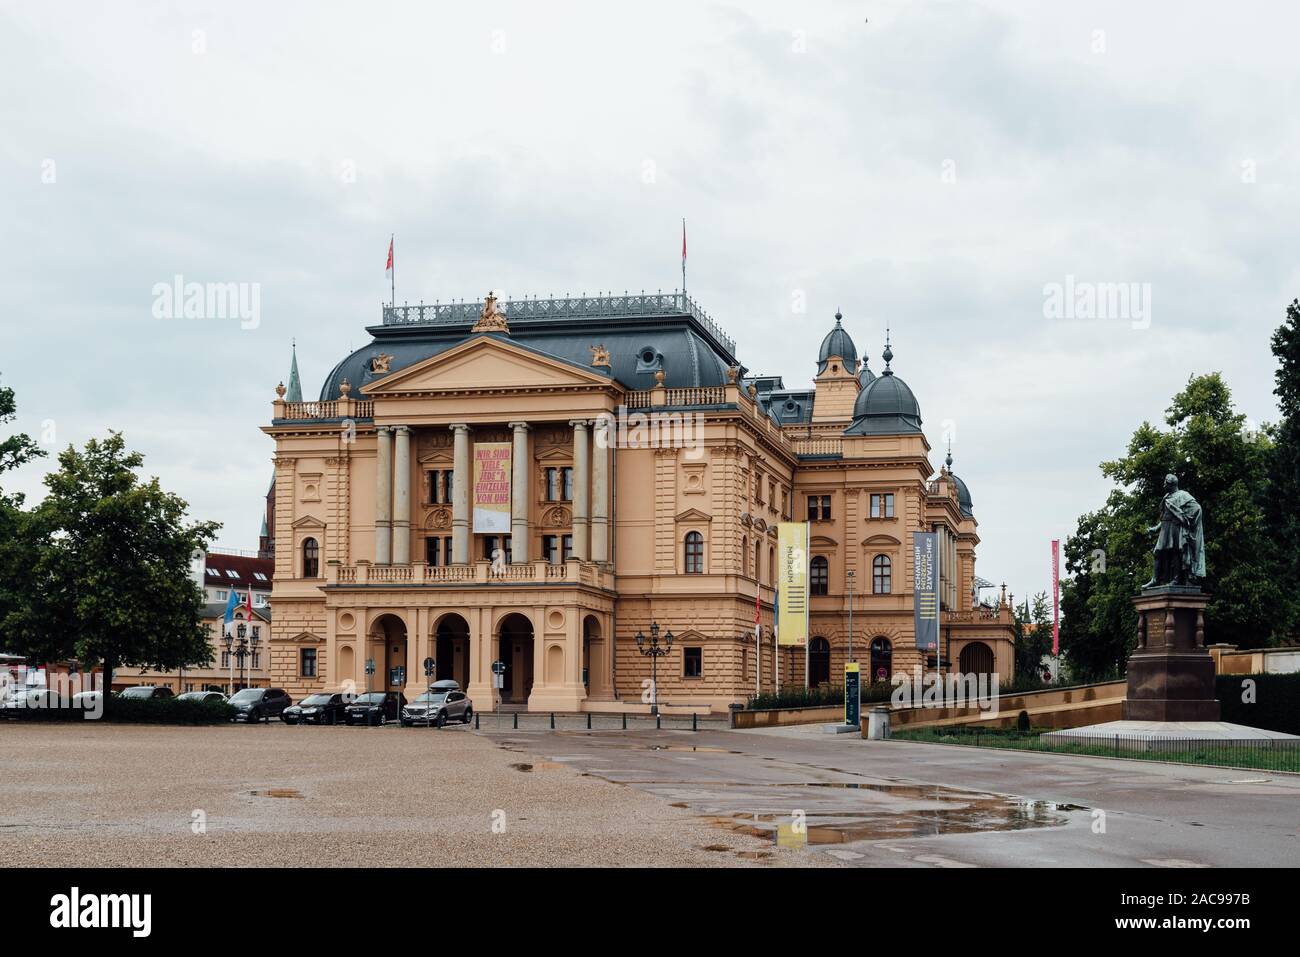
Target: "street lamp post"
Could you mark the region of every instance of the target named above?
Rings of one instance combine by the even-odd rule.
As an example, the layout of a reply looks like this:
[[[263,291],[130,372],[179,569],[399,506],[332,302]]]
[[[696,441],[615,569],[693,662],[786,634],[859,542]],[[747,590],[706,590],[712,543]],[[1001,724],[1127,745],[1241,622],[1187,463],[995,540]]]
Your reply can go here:
[[[246,657],[251,653],[249,643],[247,639],[247,626],[241,622],[236,629],[238,640],[238,646],[234,645],[234,636],[227,633],[224,639],[228,656],[234,656],[230,658],[231,664],[231,674],[232,694],[234,693],[233,682],[234,659],[239,661],[241,689],[244,683],[244,670]],[[255,650],[259,640],[255,634],[252,639],[252,646]]]
[[[674,637],[670,629],[666,632],[664,645],[659,642],[659,625],[655,620],[650,625],[650,637],[648,641],[643,633],[638,631],[635,638],[639,654],[652,658],[652,696],[651,715],[658,715],[657,696],[657,660],[670,652]]]
[[[847,660],[851,662],[855,660],[853,654],[853,588],[855,577],[855,572],[849,569],[846,573],[848,589],[848,656]]]

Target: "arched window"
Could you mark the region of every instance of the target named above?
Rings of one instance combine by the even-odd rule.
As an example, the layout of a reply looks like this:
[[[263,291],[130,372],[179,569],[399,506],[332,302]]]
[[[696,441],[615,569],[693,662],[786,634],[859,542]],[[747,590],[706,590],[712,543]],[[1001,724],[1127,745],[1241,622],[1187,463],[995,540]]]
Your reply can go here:
[[[888,681],[892,674],[892,644],[889,639],[878,637],[872,640],[870,647],[870,663],[871,672],[868,678],[869,682]]]
[[[776,581],[777,573],[776,552],[775,548],[769,548],[768,561],[768,567],[769,583],[775,585]]]
[[[817,687],[830,681],[830,648],[827,639],[820,637],[813,637],[810,642],[808,655],[809,679],[809,687]]]
[[[810,564],[810,594],[815,595],[828,595],[829,570],[828,561],[824,556],[818,556],[813,558]]]
[[[749,548],[747,536],[742,536],[741,559],[742,568],[741,569],[742,574],[747,576],[749,573],[748,565],[749,557]]]
[[[757,583],[762,581],[762,546],[760,541],[756,541],[754,548],[754,577]]]
[[[685,574],[704,574],[704,544],[702,535],[698,532],[691,531],[685,537],[684,546]]]
[[[302,578],[314,578],[319,576],[319,546],[315,538],[307,538],[303,541],[302,550],[303,559],[302,564]]]
[[[892,567],[890,558],[885,555],[876,555],[872,562],[873,576],[873,584],[872,589],[874,594],[890,594],[892,589]]]

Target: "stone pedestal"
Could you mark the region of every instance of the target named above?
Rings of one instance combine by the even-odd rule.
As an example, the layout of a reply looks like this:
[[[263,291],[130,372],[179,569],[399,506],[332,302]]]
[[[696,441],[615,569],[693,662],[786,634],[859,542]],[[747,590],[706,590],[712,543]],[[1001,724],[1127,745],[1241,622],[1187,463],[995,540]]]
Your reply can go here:
[[[1166,585],[1143,590],[1133,601],[1138,615],[1138,643],[1128,662],[1128,684],[1122,713],[1125,721],[1212,722],[1220,720],[1220,708],[1215,696],[1215,666],[1204,641],[1204,610],[1209,597],[1194,586]]]

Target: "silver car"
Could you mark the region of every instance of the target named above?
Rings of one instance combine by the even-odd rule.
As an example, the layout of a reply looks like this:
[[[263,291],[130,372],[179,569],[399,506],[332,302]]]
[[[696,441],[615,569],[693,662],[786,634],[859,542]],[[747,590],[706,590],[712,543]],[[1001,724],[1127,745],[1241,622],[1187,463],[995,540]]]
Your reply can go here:
[[[455,680],[442,680],[433,683],[431,687],[401,709],[400,724],[405,727],[433,724],[442,727],[447,721],[458,719],[468,725],[473,717],[472,702]]]

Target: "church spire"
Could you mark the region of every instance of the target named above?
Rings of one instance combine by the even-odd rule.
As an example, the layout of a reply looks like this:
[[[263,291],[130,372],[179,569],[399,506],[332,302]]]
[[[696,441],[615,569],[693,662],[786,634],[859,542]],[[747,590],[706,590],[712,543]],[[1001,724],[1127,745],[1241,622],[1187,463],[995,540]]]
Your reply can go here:
[[[886,342],[884,351],[881,355],[885,362],[885,368],[882,374],[888,376],[893,374],[890,364],[894,355],[890,343],[890,333],[888,325],[887,327]]]
[[[291,368],[287,390],[286,401],[291,402],[302,402],[303,400],[296,354],[296,340],[292,340],[292,351]]]

